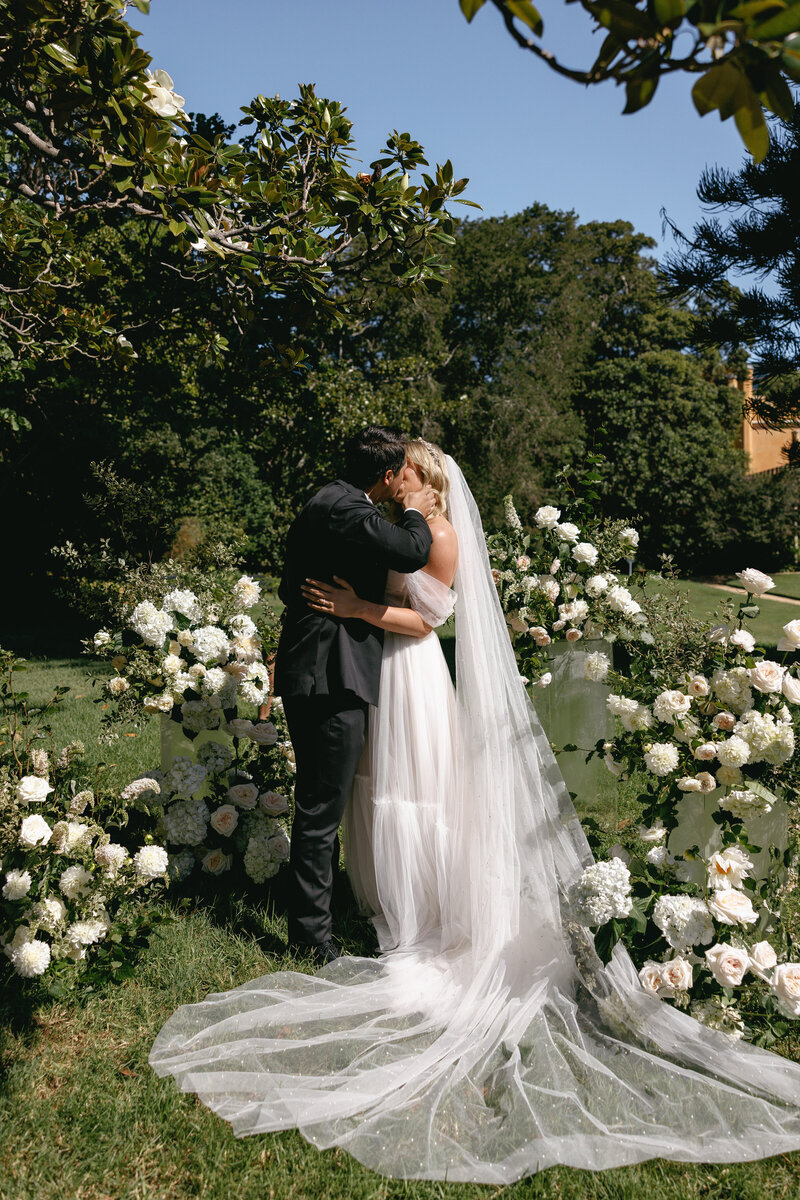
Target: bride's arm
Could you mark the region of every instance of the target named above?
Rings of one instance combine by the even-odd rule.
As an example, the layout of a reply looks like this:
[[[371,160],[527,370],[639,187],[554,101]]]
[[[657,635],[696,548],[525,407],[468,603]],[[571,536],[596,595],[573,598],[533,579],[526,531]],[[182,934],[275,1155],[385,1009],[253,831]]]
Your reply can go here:
[[[347,582],[334,576],[336,587],[310,578],[301,588],[310,607],[324,615],[344,619],[357,618],[387,631],[414,637],[423,637],[433,628],[414,610],[406,607],[395,607],[362,599]]]

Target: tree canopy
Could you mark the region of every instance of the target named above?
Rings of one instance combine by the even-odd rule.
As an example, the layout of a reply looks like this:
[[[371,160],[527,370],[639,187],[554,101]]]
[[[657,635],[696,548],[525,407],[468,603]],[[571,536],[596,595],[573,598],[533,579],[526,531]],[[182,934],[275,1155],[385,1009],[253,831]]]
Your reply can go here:
[[[490,0],[514,41],[559,75],[588,86],[610,80],[626,88],[625,113],[634,113],[652,101],[661,77],[678,72],[696,76],[691,95],[700,116],[716,111],[723,121],[733,116],[741,137],[756,162],[762,161],[770,141],[765,112],[789,119],[793,100],[787,80],[800,81],[800,4],[791,0],[576,0],[602,38],[595,61],[583,67],[567,65],[541,42],[546,24],[531,0]],[[458,0],[466,20],[471,21],[488,0]]]

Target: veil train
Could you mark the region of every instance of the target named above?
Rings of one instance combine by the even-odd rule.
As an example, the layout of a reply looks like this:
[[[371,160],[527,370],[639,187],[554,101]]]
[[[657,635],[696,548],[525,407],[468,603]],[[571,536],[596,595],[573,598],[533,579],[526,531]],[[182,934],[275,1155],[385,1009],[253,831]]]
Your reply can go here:
[[[687,1162],[735,1162],[800,1149],[800,1065],[709,1028],[643,990],[625,948],[617,943],[610,964],[602,966],[589,931],[571,916],[570,890],[592,858],[582,827],[518,671],[491,576],[479,512],[460,469],[449,456],[449,515],[459,537],[460,557],[456,580],[457,786],[449,808],[448,879],[439,938],[374,959],[340,958],[313,976],[288,971],[269,975],[176,1011],[158,1034],[149,1062],[230,1122],[237,1136],[295,1127],[320,1149],[340,1145],[367,1166],[390,1176],[504,1184],[556,1163],[597,1170],[658,1157]]]

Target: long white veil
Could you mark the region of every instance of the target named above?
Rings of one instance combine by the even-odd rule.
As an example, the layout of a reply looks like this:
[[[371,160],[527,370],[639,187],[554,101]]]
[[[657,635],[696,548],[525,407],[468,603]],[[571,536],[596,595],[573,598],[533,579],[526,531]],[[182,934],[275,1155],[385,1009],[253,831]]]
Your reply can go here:
[[[447,800],[450,856],[440,944],[377,959],[342,958],[313,976],[290,972],[266,976],[173,1013],[157,1038],[149,1060],[160,1076],[169,1074],[231,1124],[238,1135],[295,1127],[320,1148],[339,1144],[368,1166],[387,1175],[503,1184],[555,1163],[598,1169],[660,1157],[683,1161],[740,1161],[800,1148],[800,1066],[706,1027],[643,990],[627,952],[618,944],[608,968],[598,960],[590,934],[570,916],[569,890],[591,859],[590,849],[518,671],[490,573],[479,513],[458,465],[447,459],[451,483],[449,514],[460,543],[456,610],[459,786]]]

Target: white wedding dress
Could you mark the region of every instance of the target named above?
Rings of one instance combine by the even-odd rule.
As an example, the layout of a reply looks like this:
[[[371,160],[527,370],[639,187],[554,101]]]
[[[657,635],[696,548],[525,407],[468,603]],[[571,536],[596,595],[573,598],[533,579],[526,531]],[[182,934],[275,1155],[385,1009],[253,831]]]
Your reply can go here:
[[[361,765],[346,824],[348,867],[357,896],[374,917],[383,954],[376,960],[345,956],[312,975],[284,971],[178,1009],[158,1034],[149,1062],[230,1122],[237,1136],[296,1127],[317,1147],[342,1146],[363,1163],[387,1175],[503,1184],[557,1163],[596,1170],[660,1157],[681,1161],[740,1161],[800,1149],[800,1065],[702,1025],[642,989],[629,955],[619,943],[607,968],[597,958],[590,933],[571,917],[570,890],[592,857],[578,818],[519,676],[489,569],[479,515],[458,466],[447,458],[452,487],[449,514],[460,541],[455,593],[424,573],[390,579],[391,601],[412,604],[432,626],[447,618],[456,599],[456,691],[434,632],[420,639],[386,635],[379,707],[371,715],[369,745]]]

